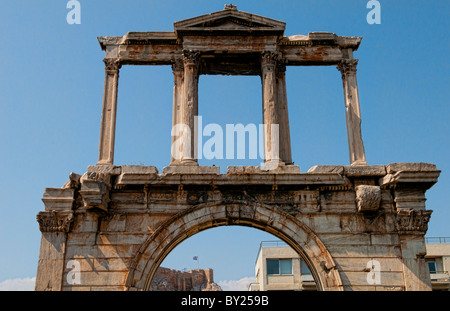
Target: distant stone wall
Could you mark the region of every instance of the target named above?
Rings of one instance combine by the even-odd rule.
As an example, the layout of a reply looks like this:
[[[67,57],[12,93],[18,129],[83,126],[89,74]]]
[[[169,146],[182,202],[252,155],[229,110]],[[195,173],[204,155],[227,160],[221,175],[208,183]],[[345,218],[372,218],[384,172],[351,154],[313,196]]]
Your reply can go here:
[[[221,287],[213,281],[213,269],[199,269],[191,270],[186,272],[182,271],[159,267],[150,286],[150,290],[155,291],[222,291]]]

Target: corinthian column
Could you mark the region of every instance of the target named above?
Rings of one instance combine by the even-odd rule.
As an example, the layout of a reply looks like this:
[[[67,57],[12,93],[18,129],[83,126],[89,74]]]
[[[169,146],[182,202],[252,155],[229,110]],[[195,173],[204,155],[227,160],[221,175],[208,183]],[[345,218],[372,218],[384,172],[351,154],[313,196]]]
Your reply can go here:
[[[174,64],[172,64],[172,68],[174,77],[173,100],[173,108],[172,131],[171,158],[171,166],[180,164],[182,158],[182,153],[180,147],[177,143],[177,137],[180,131],[184,130],[177,127],[180,122],[182,110],[183,101],[184,69],[184,63],[182,58],[175,60]]]
[[[105,79],[103,100],[99,149],[99,156],[98,165],[111,165],[114,161],[114,155],[115,133],[116,123],[117,101],[118,87],[119,71],[121,67],[120,61],[117,59],[106,59],[103,60],[105,64]]]
[[[195,136],[196,132],[195,125],[195,118],[198,114],[198,70],[200,53],[197,51],[185,50],[183,51],[184,71],[183,95],[180,107],[181,112],[177,120],[178,124],[182,124],[190,133],[182,133],[180,138],[182,140],[180,153],[182,154],[180,164],[183,165],[198,165],[196,157],[196,153]]]
[[[367,165],[361,131],[361,117],[359,99],[356,75],[358,59],[351,59],[349,60],[343,60],[338,64],[337,69],[341,72],[343,84],[346,112],[346,120],[348,139],[350,162],[351,165]]]
[[[275,168],[282,163],[280,159],[279,146],[279,114],[277,106],[277,95],[278,91],[277,84],[276,69],[278,54],[271,52],[263,52],[261,59],[261,74],[263,93],[263,113],[264,133],[264,149],[265,163]]]
[[[277,65],[277,99],[278,118],[279,124],[279,150],[280,160],[287,165],[292,164],[291,146],[290,135],[289,121],[288,108],[286,86],[286,80],[285,75],[286,69],[286,65],[281,59]]]

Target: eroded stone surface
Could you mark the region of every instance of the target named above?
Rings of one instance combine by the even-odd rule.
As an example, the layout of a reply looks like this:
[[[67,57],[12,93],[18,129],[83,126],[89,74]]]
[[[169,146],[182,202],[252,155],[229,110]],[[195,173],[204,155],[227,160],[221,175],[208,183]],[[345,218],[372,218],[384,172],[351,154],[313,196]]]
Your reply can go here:
[[[188,174],[184,171],[171,174],[157,174],[152,167],[135,166],[130,168],[118,167],[95,173],[92,169],[83,175],[77,188],[46,189],[44,195],[46,211],[39,213],[38,219],[43,236],[36,286],[36,290],[147,290],[159,264],[156,260],[164,252],[169,252],[173,241],[186,238],[202,230],[225,225],[243,225],[265,230],[282,239],[290,239],[292,247],[310,257],[320,290],[342,290],[429,289],[429,284],[415,275],[422,276],[425,262],[412,254],[421,252],[423,240],[414,238],[413,244],[408,237],[424,237],[431,212],[425,209],[425,191],[433,184],[428,181],[418,182],[424,171],[409,171],[416,175],[413,183],[392,174],[396,182],[380,187],[382,167],[364,168],[357,172],[333,167],[319,167],[303,174],[295,173],[267,174],[258,172],[253,168],[240,167],[231,169],[231,174]],[[383,274],[382,284],[375,286],[366,283],[365,265],[372,257],[403,268]],[[71,284],[64,280],[71,269],[64,269],[59,275],[52,265],[65,266],[71,259],[81,263],[81,284]],[[119,181],[119,173],[140,178]],[[53,279],[50,283],[45,271],[50,272]],[[440,171],[426,171],[436,175]]]
[[[360,185],[355,187],[356,193],[356,200],[358,211],[376,211],[380,207],[381,199],[381,190],[379,186]]]
[[[392,163],[386,166],[386,170],[388,174],[393,174],[402,171],[436,171],[437,169],[435,164],[427,163]]]
[[[432,163],[395,163],[387,165],[367,165],[361,131],[361,117],[356,76],[358,60],[353,58],[362,38],[341,36],[324,32],[311,32],[307,35],[284,37],[285,23],[239,10],[230,4],[224,10],[176,22],[172,32],[129,32],[121,37],[98,37],[101,48],[106,51],[104,92],[100,130],[99,161],[82,175],[71,174],[68,181],[61,189],[47,188],[42,199],[46,209],[38,213],[37,218],[42,235],[35,290],[149,290],[164,257],[179,243],[201,231],[219,226],[242,225],[266,231],[285,241],[308,262],[319,290],[427,290],[431,288],[424,256],[424,238],[431,213],[425,206],[425,191],[436,183],[440,173]],[[264,167],[230,167],[227,174],[220,174],[220,167],[200,167],[194,153],[195,118],[198,114],[198,78],[202,74],[256,75],[261,77],[263,95],[264,149]],[[119,72],[122,65],[171,65],[174,75],[173,125],[186,124],[191,132],[178,138],[181,143],[173,148],[169,165],[160,174],[154,166],[113,165]],[[286,66],[301,66],[305,65],[334,65],[341,72],[345,102],[350,164],[313,166],[307,173],[300,173],[298,166],[292,165],[285,74]],[[383,266],[380,284],[368,283],[367,263],[375,258]],[[74,264],[79,277],[75,283],[72,275]],[[279,124],[279,136],[271,130]],[[172,143],[179,141],[172,136]]]

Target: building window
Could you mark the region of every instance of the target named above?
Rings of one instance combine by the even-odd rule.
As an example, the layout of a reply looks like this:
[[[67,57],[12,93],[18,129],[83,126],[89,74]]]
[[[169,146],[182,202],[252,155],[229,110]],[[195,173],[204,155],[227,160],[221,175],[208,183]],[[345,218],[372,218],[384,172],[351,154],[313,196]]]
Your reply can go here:
[[[270,275],[277,274],[281,275],[292,274],[292,260],[290,259],[268,259],[267,262],[267,274]]]
[[[430,273],[431,274],[435,274],[437,270],[436,267],[436,262],[432,261],[429,261],[428,264],[429,269]]]
[[[304,275],[311,275],[311,272],[308,267],[302,259],[301,262],[301,274]]]

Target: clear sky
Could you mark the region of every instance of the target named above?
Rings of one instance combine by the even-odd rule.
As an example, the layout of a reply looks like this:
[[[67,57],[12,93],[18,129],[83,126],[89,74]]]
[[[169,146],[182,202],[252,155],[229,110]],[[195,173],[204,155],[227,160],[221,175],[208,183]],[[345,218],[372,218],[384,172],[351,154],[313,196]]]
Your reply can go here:
[[[104,74],[103,55],[96,36],[123,35],[130,31],[173,31],[173,22],[221,10],[227,1],[153,1],[81,0],[81,25],[70,25],[66,22],[67,0],[54,1],[2,0],[0,4],[0,135],[0,281],[35,277],[41,236],[35,217],[44,207],[41,198],[45,187],[60,187],[67,181],[70,172],[82,174],[97,161]],[[306,34],[315,31],[325,31],[347,36],[363,36],[362,44],[354,57],[359,58],[358,79],[362,118],[362,132],[368,163],[372,165],[399,162],[427,162],[436,164],[442,172],[438,182],[427,194],[427,208],[433,210],[427,236],[450,236],[449,224],[450,150],[449,16],[450,4],[448,0],[421,1],[417,0],[381,0],[381,25],[368,25],[366,0],[234,1],[240,10],[287,22],[285,35]],[[293,159],[303,173],[315,165],[332,164],[349,165],[341,74],[333,67],[287,67],[287,84]],[[170,66],[152,67],[124,66],[120,73],[115,164],[131,164],[154,165],[161,171],[170,162],[170,140],[173,78]],[[192,256],[199,256],[201,268],[214,267],[216,281],[237,280],[254,276],[254,265],[260,241],[274,238],[252,228],[224,227],[206,231],[187,240],[171,253],[164,264],[178,269],[198,267]],[[205,123],[262,124],[260,77],[201,76],[199,88],[199,113]],[[224,173],[227,165],[258,165],[261,160],[201,160],[200,165],[218,165]]]

